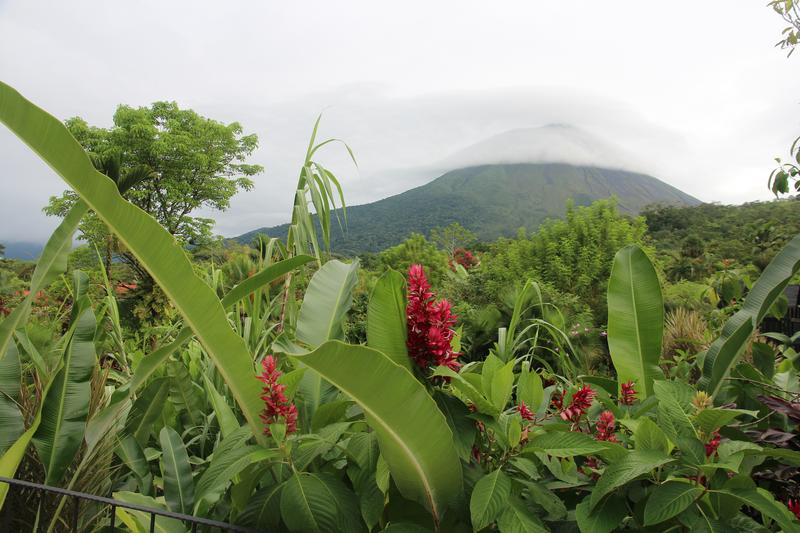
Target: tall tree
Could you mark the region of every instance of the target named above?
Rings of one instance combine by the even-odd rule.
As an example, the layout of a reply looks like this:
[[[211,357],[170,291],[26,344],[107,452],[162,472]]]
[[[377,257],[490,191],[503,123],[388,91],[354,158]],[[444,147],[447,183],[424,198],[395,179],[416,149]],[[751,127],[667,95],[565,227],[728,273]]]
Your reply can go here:
[[[74,136],[99,163],[98,168],[124,187],[129,186],[126,198],[149,213],[182,242],[200,244],[211,240],[213,220],[191,215],[201,207],[224,211],[229,207],[232,196],[240,190],[249,190],[254,186],[251,177],[261,172],[263,167],[245,162],[258,145],[256,134],[245,135],[239,122],[226,124],[202,116],[190,109],[180,109],[175,102],[157,102],[148,107],[133,108],[122,104],[115,111],[112,128],[95,127],[78,117],[67,120],[66,125]],[[91,212],[81,226],[81,237],[105,248],[108,239],[108,232]],[[49,215],[63,216],[78,198],[71,190],[53,198],[44,211]],[[146,179],[137,179],[131,184],[129,178],[146,175]]]

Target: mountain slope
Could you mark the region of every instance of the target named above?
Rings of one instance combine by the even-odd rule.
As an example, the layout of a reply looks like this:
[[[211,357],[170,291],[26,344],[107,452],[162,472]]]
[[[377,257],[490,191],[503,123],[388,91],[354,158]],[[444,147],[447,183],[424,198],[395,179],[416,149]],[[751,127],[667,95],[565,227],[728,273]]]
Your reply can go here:
[[[588,205],[594,200],[616,196],[620,210],[627,213],[636,213],[648,204],[697,205],[698,200],[651,176],[618,170],[556,163],[483,165],[453,170],[422,186],[376,202],[347,208],[348,225],[344,234],[335,226],[332,232],[332,249],[339,253],[376,252],[399,243],[412,232],[427,233],[434,228],[458,222],[485,240],[514,235],[521,226],[533,231],[544,219],[563,215],[567,201],[571,199],[578,205]],[[289,227],[285,225],[251,231],[237,238],[240,242],[250,242],[257,233],[284,238]]]

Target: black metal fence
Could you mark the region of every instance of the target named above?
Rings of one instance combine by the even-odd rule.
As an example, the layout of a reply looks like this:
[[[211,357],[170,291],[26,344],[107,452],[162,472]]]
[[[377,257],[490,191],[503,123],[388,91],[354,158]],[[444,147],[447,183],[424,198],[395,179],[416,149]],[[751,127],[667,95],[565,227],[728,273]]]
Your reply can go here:
[[[263,531],[203,518],[135,504],[113,499],[21,480],[0,477],[0,483],[9,484],[9,492],[6,499],[7,503],[15,490],[29,490],[39,493],[40,497],[48,493],[60,495],[71,500],[71,509],[67,512],[69,527],[68,531],[79,532],[79,519],[82,500],[109,507],[108,524],[103,527],[103,531],[119,531],[116,514],[117,508],[146,513],[149,517],[149,533],[155,533],[157,516],[181,521],[192,532],[229,531],[239,533],[264,533]],[[14,526],[14,507],[6,504],[0,524],[0,532],[21,531]]]

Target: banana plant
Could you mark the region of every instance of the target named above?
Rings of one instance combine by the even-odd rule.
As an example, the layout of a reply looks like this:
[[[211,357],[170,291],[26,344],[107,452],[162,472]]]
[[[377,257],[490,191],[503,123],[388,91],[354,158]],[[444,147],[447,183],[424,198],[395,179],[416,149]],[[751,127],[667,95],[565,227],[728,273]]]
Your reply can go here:
[[[780,297],[790,281],[800,268],[800,234],[789,242],[767,266],[749,292],[741,309],[726,322],[719,337],[714,341],[707,351],[703,365],[703,374],[699,384],[705,390],[719,403],[719,396],[727,377],[740,358],[752,334],[759,325],[776,300]]]
[[[298,315],[295,340],[303,345],[312,349],[317,347],[329,340],[344,340],[344,320],[352,304],[352,292],[358,280],[358,261],[348,264],[333,260],[326,263],[314,274],[307,288],[303,302]],[[333,390],[330,384],[324,381],[318,373],[312,371],[304,374],[300,382],[300,399],[302,406],[301,412],[306,419],[303,426],[309,427],[309,423],[320,404],[331,397]]]
[[[401,274],[393,270],[389,270],[379,278],[370,296],[367,313],[367,345],[385,354],[398,364],[409,370],[412,368],[406,344],[407,332],[404,285],[405,281]]]
[[[664,314],[661,288],[655,269],[644,251],[636,245],[630,245],[620,250],[615,257],[608,286],[608,343],[612,361],[616,370],[619,383],[634,381],[642,398],[653,395],[653,380],[663,379],[663,374],[658,364],[661,354]]]
[[[437,529],[446,508],[457,505],[462,489],[462,471],[452,432],[439,408],[422,383],[410,372],[382,353],[369,347],[349,345],[334,339],[324,343],[312,352],[288,354],[310,368],[353,400],[363,409],[367,421],[377,434],[381,454],[388,464],[392,477],[403,496],[418,502],[430,511]]]
[[[242,338],[235,333],[228,322],[222,304],[212,290],[197,276],[179,243],[147,213],[123,199],[113,181],[96,170],[85,152],[61,122],[33,104],[8,85],[0,82],[0,120],[65,180],[80,197],[117,236],[120,241],[150,273],[176,307],[204,347],[224,378],[246,419],[253,425],[258,425],[260,406],[258,383],[252,378],[254,372],[253,359]]]
[[[94,341],[97,323],[94,313],[85,291],[88,278],[83,272],[76,271],[74,275],[76,300],[73,306],[73,323],[70,329],[68,343],[61,361],[60,367],[46,396],[42,400],[43,405],[42,422],[33,438],[33,442],[46,470],[45,483],[53,485],[60,483],[67,469],[72,463],[83,441],[89,410],[92,376],[97,360]]]

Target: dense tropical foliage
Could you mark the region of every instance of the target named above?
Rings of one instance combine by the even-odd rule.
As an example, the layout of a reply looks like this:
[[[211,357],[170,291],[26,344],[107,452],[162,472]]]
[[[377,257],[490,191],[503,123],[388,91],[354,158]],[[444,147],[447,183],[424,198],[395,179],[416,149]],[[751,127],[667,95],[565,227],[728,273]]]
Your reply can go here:
[[[167,103],[140,109],[119,107],[112,130],[93,129],[79,120],[60,122],[0,82],[0,120],[71,187],[49,209],[63,218],[35,264],[2,259],[0,269],[0,474],[268,531],[313,532],[538,531],[800,531],[798,334],[767,329],[788,312],[784,292],[800,270],[800,241],[794,199],[745,206],[651,207],[639,217],[621,213],[613,199],[567,209],[565,219],[549,221],[536,231],[485,243],[461,225],[444,225],[428,235],[410,234],[398,245],[358,257],[334,256],[333,236],[348,225],[339,179],[320,162],[321,150],[334,140],[317,141],[317,122],[301,165],[284,239],[258,235],[250,245],[210,238],[208,222],[188,215],[203,202],[221,208],[259,167],[244,162],[256,143],[238,124],[222,125]],[[42,497],[0,483],[0,510],[15,530],[68,530],[66,498]],[[102,531],[112,520],[108,506],[85,504],[78,515],[80,531]],[[150,531],[149,514],[117,507],[112,519],[131,532]],[[157,517],[158,531],[189,531],[181,519]],[[183,200],[181,190],[197,185],[200,196]],[[221,139],[213,158],[197,155]],[[87,242],[73,250],[74,234]]]

